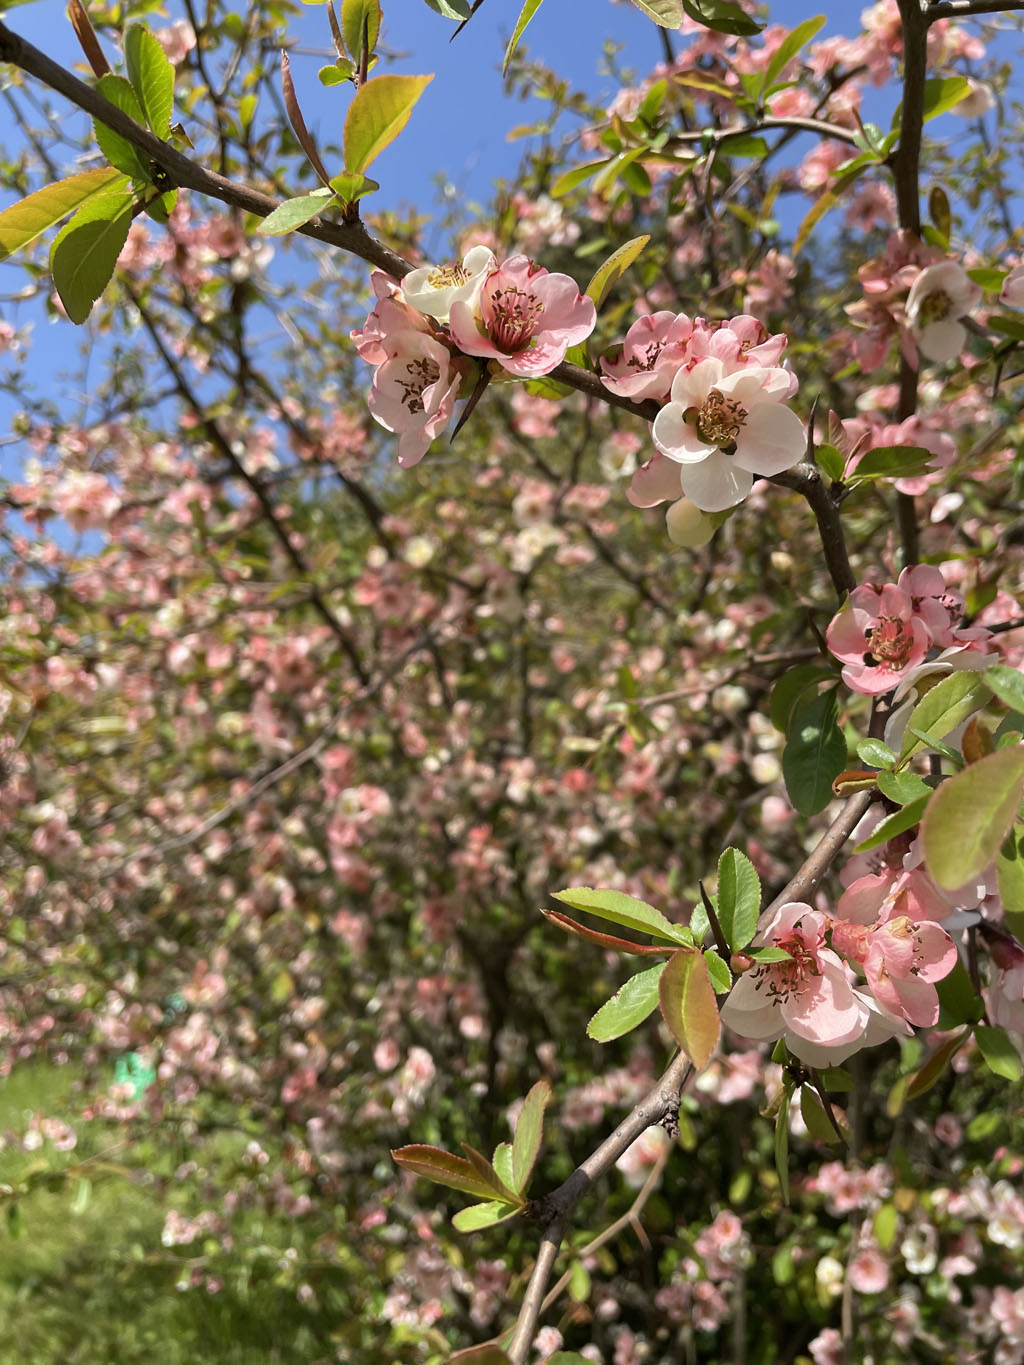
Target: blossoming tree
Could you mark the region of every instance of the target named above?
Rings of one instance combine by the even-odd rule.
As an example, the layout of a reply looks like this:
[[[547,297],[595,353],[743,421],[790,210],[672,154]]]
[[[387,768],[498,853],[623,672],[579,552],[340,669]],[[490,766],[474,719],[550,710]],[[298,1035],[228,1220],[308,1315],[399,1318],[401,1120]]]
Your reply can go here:
[[[215,1296],[232,1275],[288,1293],[309,1317],[306,1339],[281,1358],[439,1362],[782,1360],[1024,1360],[1021,1036],[1024,1032],[1024,704],[1018,400],[1024,278],[1011,175],[1021,131],[1006,118],[1008,0],[879,0],[849,38],[820,15],[787,30],[747,0],[633,0],[663,60],[599,109],[528,54],[528,0],[505,47],[506,81],[580,117],[565,145],[548,143],[489,214],[453,213],[449,258],[427,260],[419,220],[374,213],[374,160],[407,127],[429,78],[391,69],[390,6],[358,0],[320,8],[334,58],[318,75],[344,111],[340,146],[316,146],[286,50],[292,6],[275,2],[152,26],[152,5],[72,4],[67,12],[92,75],[85,81],[0,23],[19,153],[6,149],[0,248],[25,282],[0,329],[20,463],[3,485],[3,1004],[7,1072],[45,1060],[74,1070],[81,1103],[66,1114],[33,1114],[16,1146],[54,1150],[0,1189],[13,1208],[45,1182],[78,1203],[101,1164],[88,1133],[183,1133],[203,1156],[176,1164],[161,1231],[172,1285]],[[39,341],[18,310],[31,304],[84,331],[103,368],[85,407],[35,388]],[[480,0],[428,0],[440,23],[487,25]],[[288,1219],[271,1269],[259,1214]],[[965,131],[930,144],[924,128],[941,118]],[[871,121],[892,89],[890,127]]]

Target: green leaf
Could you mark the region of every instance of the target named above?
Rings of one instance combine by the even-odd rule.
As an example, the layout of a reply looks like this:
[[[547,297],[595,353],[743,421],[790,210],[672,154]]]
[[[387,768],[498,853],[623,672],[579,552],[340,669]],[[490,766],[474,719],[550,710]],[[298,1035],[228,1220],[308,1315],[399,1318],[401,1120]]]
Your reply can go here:
[[[838,482],[842,480],[846,461],[841,451],[831,444],[826,443],[816,446],[814,453],[815,461],[827,478],[833,482]]]
[[[881,769],[893,767],[896,761],[896,756],[892,749],[880,739],[870,738],[858,742],[856,749],[859,758],[866,764]]]
[[[908,445],[900,446],[878,447],[868,451],[860,460],[848,481],[851,485],[871,479],[912,476],[928,471],[935,457],[934,453],[923,448]]]
[[[774,1148],[775,1164],[780,1186],[780,1191],[784,1204],[789,1204],[789,1183],[788,1170],[789,1148],[788,1117],[792,1094],[792,1087],[786,1083],[782,1093],[776,1117],[776,1125],[774,1139]]]
[[[1006,912],[1011,915],[1024,913],[1024,825],[1018,823],[1008,834],[1001,847],[996,862],[997,877],[1000,899]]]
[[[491,1164],[500,1181],[510,1189],[516,1192],[514,1186],[513,1147],[511,1142],[506,1141],[498,1144],[493,1154]]]
[[[947,889],[954,889],[979,876],[996,857],[1016,817],[1024,788],[1024,745],[990,753],[942,783],[932,796],[922,821],[922,842],[926,867],[938,884]]]
[[[890,1202],[879,1207],[872,1220],[872,1233],[876,1241],[883,1252],[888,1252],[892,1246],[898,1229],[899,1219],[899,1214],[894,1204]]]
[[[149,162],[131,142],[98,119],[93,119],[95,137],[100,149],[111,165],[136,180],[147,183],[153,179],[153,171]],[[107,73],[97,83],[97,90],[108,101],[141,125],[145,124],[144,113],[133,88],[124,77]]]
[[[963,76],[957,75],[948,77],[937,77],[926,79],[924,87],[924,98],[923,121],[927,122],[956,106],[971,90],[970,82]]]
[[[818,223],[830,210],[836,206],[847,189],[869,165],[877,164],[879,158],[872,156],[868,158],[858,158],[835,184],[820,195],[803,218],[793,243],[792,253],[794,257],[800,252]]]
[[[527,27],[539,8],[543,0],[524,0],[515,28],[506,48],[502,68],[502,76],[506,74],[513,55]]]
[[[801,1114],[808,1132],[813,1139],[830,1144],[834,1144],[841,1141],[820,1100],[810,1086],[804,1085],[800,1087],[800,1104]]]
[[[112,278],[118,257],[125,244],[132,219],[133,202],[131,195],[109,195],[85,204],[61,230],[51,246],[50,263],[54,286],[70,319],[79,324],[85,321],[93,305]]]
[[[762,26],[752,19],[740,5],[731,0],[681,0],[685,13],[697,22],[714,31],[737,36],[749,36],[761,32]],[[642,0],[634,0],[635,4]]]
[[[720,857],[718,865],[718,916],[727,943],[732,951],[738,951],[746,947],[754,937],[760,912],[761,887],[757,871],[747,856],[735,848],[727,848]]]
[[[986,684],[997,697],[1014,711],[1024,714],[1024,675],[1017,669],[1004,665],[998,665],[986,670],[982,676]]]
[[[824,14],[805,20],[789,32],[772,56],[765,71],[761,91],[769,89],[792,58],[810,41],[826,22]]]
[[[512,1148],[513,1180],[510,1187],[514,1193],[522,1195],[527,1187],[540,1147],[542,1137],[544,1111],[553,1096],[549,1083],[542,1079],[531,1088],[523,1104],[516,1126]]]
[[[989,1069],[995,1074],[1012,1082],[1018,1082],[1024,1075],[1024,1069],[1019,1052],[1004,1029],[980,1025],[976,1025],[974,1030],[979,1049]]]
[[[472,16],[471,0],[425,0],[429,7],[444,17],[457,21],[465,21]]]
[[[349,108],[344,127],[345,168],[351,172],[364,172],[369,165],[399,134],[406,125],[413,108],[433,76],[388,75],[373,78],[359,88]]]
[[[900,755],[901,763],[927,746],[911,733],[912,729],[927,733],[933,740],[941,739],[986,704],[991,694],[982,674],[972,671],[960,670],[943,677],[929,689],[914,708],[909,717]]]
[[[798,707],[794,714],[782,760],[783,773],[790,798],[799,813],[809,817],[824,808],[833,797],[832,783],[845,766],[847,755],[846,739],[837,723],[837,692],[833,689]]]
[[[746,949],[746,954],[754,961],[759,963],[779,961],[783,961],[792,958],[792,954],[777,945],[767,945],[763,947]]]
[[[818,664],[805,664],[791,669],[779,678],[772,691],[770,705],[770,718],[775,728],[784,734],[788,734],[794,712],[805,696],[812,688],[817,692],[818,684],[827,681],[835,681],[835,672]]]
[[[717,995],[726,995],[732,986],[733,980],[729,967],[714,949],[706,949],[703,954],[707,965],[712,986]]]
[[[334,64],[320,68],[317,74],[322,85],[329,87],[350,82],[355,70],[354,63],[339,58]]]
[[[672,1035],[687,1054],[697,1070],[703,1069],[710,1060],[720,1035],[721,1026],[718,1008],[707,965],[702,953],[692,950],[680,950],[669,958],[664,967],[659,985],[659,999],[663,1018]]]
[[[175,74],[173,66],[157,38],[141,24],[132,24],[125,30],[124,51],[127,75],[145,115],[145,119],[154,135],[162,140],[169,139],[172,112]]]
[[[414,1144],[391,1151],[392,1160],[402,1168],[431,1181],[459,1191],[487,1199],[494,1195],[493,1183],[482,1178],[470,1161],[430,1145]]]
[[[657,1007],[659,998],[658,989],[661,975],[666,965],[664,961],[634,975],[594,1014],[587,1026],[587,1035],[599,1043],[611,1041],[626,1034],[645,1020]]]
[[[860,842],[852,851],[856,854],[866,852],[880,846],[893,838],[918,824],[933,793],[930,792],[909,803],[901,810],[887,817],[878,824],[869,836]]]
[[[610,163],[608,158],[575,167],[559,176],[551,187],[550,193],[553,198],[563,197]]]
[[[447,1357],[444,1365],[511,1365],[508,1355],[499,1347],[491,1343],[466,1348]]]
[[[946,1039],[929,1057],[907,1083],[904,1098],[915,1099],[926,1093],[938,1082],[955,1054],[966,1041],[970,1033],[969,1028]]]
[[[666,28],[677,29],[682,22],[685,14],[682,0],[633,0],[633,3],[658,25]]]
[[[359,173],[350,173],[346,172],[332,178],[329,182],[330,187],[337,193],[339,199],[345,204],[356,202],[366,195],[379,190],[380,186],[378,182]]]
[[[345,46],[354,63],[359,64],[362,54],[364,27],[367,35],[367,52],[372,53],[376,47],[381,21],[381,9],[379,0],[341,0],[341,29]]]
[[[884,796],[902,806],[906,806],[923,797],[927,800],[932,790],[919,775],[906,771],[896,772],[884,771],[879,773],[877,782],[878,788]]]
[[[638,932],[648,934],[673,944],[679,944],[680,926],[674,925],[653,907],[635,898],[614,890],[583,888],[568,888],[552,894],[553,898],[559,900],[575,909],[587,912]]]
[[[973,269],[967,271],[968,277],[986,292],[1000,294],[1008,272],[1003,270],[982,267]]]
[[[308,222],[318,214],[322,213],[336,200],[333,191],[324,186],[306,195],[284,201],[273,210],[257,227],[257,231],[264,235],[280,235],[292,231]]]
[[[0,212],[0,260],[29,245],[51,227],[91,200],[127,186],[126,177],[115,169],[104,167],[78,174],[44,187]]]
[[[501,1201],[489,1201],[489,1202],[473,1205],[461,1210],[452,1217],[452,1224],[457,1231],[465,1233],[473,1232],[508,1220],[516,1215],[520,1210],[520,1206],[507,1204]]]
[[[584,294],[593,300],[597,308],[601,307],[611,289],[617,281],[641,254],[650,240],[650,235],[644,235],[628,241],[611,254],[594,274]]]

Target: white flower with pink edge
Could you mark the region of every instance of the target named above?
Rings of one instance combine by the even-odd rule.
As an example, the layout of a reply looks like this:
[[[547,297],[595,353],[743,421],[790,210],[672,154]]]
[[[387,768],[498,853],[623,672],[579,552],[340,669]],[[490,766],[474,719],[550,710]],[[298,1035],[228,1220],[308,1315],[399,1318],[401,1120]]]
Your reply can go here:
[[[451,304],[449,326],[455,342],[465,354],[494,359],[508,372],[527,379],[547,374],[563,361],[569,347],[580,343],[590,335],[596,322],[596,308],[592,299],[581,296],[575,282],[567,275],[548,272],[520,254],[495,267],[484,279],[475,307],[460,299]]]
[[[922,354],[929,360],[940,363],[956,359],[962,353],[968,332],[961,320],[980,300],[982,291],[969,278],[959,262],[947,260],[925,267],[916,278],[907,297],[906,312],[911,334]]]
[[[451,305],[458,300],[474,307],[486,276],[495,268],[495,258],[488,246],[478,245],[469,250],[460,262],[451,262],[443,265],[420,267],[403,276],[401,287],[406,303],[444,324],[448,323]]]
[[[652,430],[654,442],[661,454],[679,466],[680,491],[704,512],[722,511],[742,501],[750,491],[755,475],[772,476],[795,465],[805,452],[806,437],[802,421],[784,405],[794,386],[791,374],[778,367],[745,366],[731,371],[721,359],[710,355],[680,370],[673,381],[670,402],[656,415]]]

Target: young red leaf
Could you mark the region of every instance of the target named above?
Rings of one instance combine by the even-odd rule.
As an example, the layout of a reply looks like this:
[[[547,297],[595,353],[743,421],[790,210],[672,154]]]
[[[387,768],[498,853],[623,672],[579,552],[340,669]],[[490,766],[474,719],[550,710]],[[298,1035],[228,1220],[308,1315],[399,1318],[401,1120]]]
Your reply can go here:
[[[402,1168],[434,1182],[480,1198],[491,1199],[495,1193],[494,1182],[482,1178],[470,1161],[429,1145],[414,1144],[391,1150],[392,1159]]]

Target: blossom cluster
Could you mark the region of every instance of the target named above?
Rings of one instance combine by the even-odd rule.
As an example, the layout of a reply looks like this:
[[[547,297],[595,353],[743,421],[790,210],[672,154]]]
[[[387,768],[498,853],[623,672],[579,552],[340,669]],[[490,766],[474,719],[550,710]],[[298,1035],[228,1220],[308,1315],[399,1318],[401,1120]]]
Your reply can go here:
[[[864,877],[842,894],[833,917],[797,901],[785,904],[763,917],[754,946],[774,946],[788,954],[784,959],[757,963],[739,978],[722,1010],[723,1023],[744,1038],[768,1040],[783,1038],[791,1052],[812,1067],[841,1063],[856,1051],[911,1031],[911,1026],[932,1026],[938,1018],[939,1003],[935,985],[957,965],[957,947],[942,927],[924,914],[929,907],[920,899],[909,903],[904,890]],[[850,963],[862,969],[867,983],[861,984]]]
[[[379,424],[400,435],[398,461],[406,467],[416,464],[448,422],[463,383],[474,372],[470,358],[490,361],[521,380],[548,374],[564,360],[568,348],[588,338],[596,322],[596,308],[569,276],[544,270],[524,255],[514,255],[499,264],[488,246],[474,246],[460,262],[410,271],[400,284],[383,271],[373,271],[372,280],[377,302],[362,329],[351,333],[359,355],[377,367],[369,399],[370,412]]]
[[[664,403],[651,428],[657,453],[634,475],[628,497],[635,505],[644,507],[685,498],[703,512],[722,512],[743,500],[750,491],[756,474],[767,478],[795,465],[804,453],[806,438],[802,422],[785,404],[795,394],[798,380],[778,363],[788,341],[784,334],[771,335],[753,316],[741,315],[721,324],[665,311],[641,317],[629,330],[620,352],[610,360],[602,357],[603,383],[613,393],[638,399],[649,398]]]
[[[932,661],[944,671],[957,667],[984,667],[985,647],[991,633],[983,627],[960,628],[965,610],[963,596],[948,587],[941,570],[928,564],[905,567],[895,584],[862,584],[855,589],[827,628],[826,639],[830,652],[843,663],[842,678],[850,690],[876,697],[920,676],[919,671],[934,648],[943,652]]]

